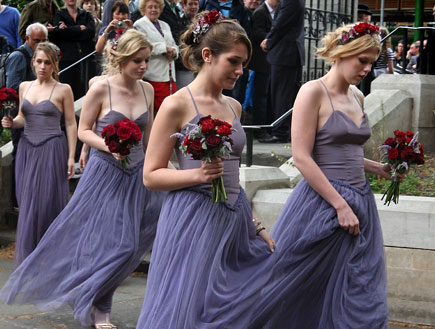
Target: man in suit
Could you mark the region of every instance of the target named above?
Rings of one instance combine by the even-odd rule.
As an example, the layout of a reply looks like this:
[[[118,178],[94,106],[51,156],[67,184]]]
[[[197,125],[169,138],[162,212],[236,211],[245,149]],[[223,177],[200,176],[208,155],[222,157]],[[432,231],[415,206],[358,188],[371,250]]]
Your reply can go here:
[[[252,36],[253,52],[249,67],[249,68],[255,72],[253,86],[254,84],[253,105],[253,123],[257,125],[265,124],[269,123],[268,116],[270,85],[270,64],[267,62],[266,53],[260,46],[261,42],[265,39],[267,35],[271,30],[273,17],[280,0],[265,0],[254,12],[252,18]],[[261,131],[255,134],[260,138],[266,137]]]
[[[288,110],[292,107],[299,88],[302,75],[302,67],[305,62],[304,35],[304,11],[305,5],[304,0],[281,0],[274,17],[271,30],[260,45],[264,50],[268,52],[267,59],[271,66],[271,103],[273,114],[273,120],[277,119]],[[272,129],[272,135],[260,140],[260,142],[271,143],[275,143],[280,142],[284,143],[289,141],[290,133],[290,124],[291,120],[287,118],[280,124]]]

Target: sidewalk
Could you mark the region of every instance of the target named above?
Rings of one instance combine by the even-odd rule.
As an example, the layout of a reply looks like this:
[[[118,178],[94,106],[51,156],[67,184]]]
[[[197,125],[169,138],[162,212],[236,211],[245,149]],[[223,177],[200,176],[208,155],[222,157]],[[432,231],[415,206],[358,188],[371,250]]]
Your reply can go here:
[[[0,329],[78,329],[85,328],[73,319],[72,311],[68,310],[54,313],[42,312],[33,306],[27,305],[6,305],[0,302]],[[135,274],[126,279],[120,287],[115,292],[111,318],[112,322],[117,325],[119,329],[134,329],[141,310],[146,286],[146,278],[140,274]],[[13,264],[12,260],[0,259],[0,286],[3,286],[13,269]],[[407,324],[391,324],[388,329],[402,329],[406,328],[423,329],[434,329],[434,327],[420,326],[415,326]],[[195,329],[193,328],[182,328],[185,329]],[[309,328],[299,328],[302,329],[311,329]],[[176,328],[166,328],[170,329]]]

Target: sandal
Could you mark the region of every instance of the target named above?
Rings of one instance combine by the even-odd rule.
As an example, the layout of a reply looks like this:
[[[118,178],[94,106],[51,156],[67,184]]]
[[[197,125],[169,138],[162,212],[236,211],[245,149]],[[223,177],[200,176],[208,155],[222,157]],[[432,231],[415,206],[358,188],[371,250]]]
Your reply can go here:
[[[93,327],[96,329],[117,329],[117,326],[114,325],[110,323],[102,323],[98,324],[94,324]]]

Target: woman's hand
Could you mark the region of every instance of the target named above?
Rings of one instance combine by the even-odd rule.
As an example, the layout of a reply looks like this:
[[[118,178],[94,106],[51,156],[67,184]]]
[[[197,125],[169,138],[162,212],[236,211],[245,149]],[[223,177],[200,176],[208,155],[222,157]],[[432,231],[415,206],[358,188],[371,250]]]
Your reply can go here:
[[[82,149],[79,160],[79,168],[81,173],[83,173],[83,171],[87,164],[89,157],[89,152],[86,150]]]
[[[132,28],[133,26],[133,21],[129,19],[125,19],[124,22],[126,25],[127,30],[128,28]]]
[[[168,61],[172,61],[173,58],[176,57],[176,53],[175,49],[168,47],[167,46],[167,50],[166,54]]]
[[[197,170],[199,170],[199,182],[202,183],[207,183],[212,181],[217,178],[218,178],[223,175],[224,165],[223,161],[220,159],[213,159],[212,161],[208,162],[202,162],[201,167]]]
[[[340,226],[343,230],[348,231],[348,233],[355,236],[359,234],[359,221],[358,219],[350,207],[346,202],[344,206],[337,209],[337,213],[338,221]]]
[[[275,242],[270,235],[266,230],[265,228],[264,230],[260,231],[258,235],[259,236],[267,243],[271,252],[274,252]]]
[[[114,158],[119,161],[120,161],[124,160],[127,156],[123,156],[118,153],[111,153]]]
[[[72,178],[75,172],[75,163],[73,158],[68,158],[67,166],[68,168],[67,170],[68,180]]]
[[[13,117],[11,116],[4,116],[1,121],[2,127],[5,128],[12,128],[13,124]]]
[[[391,165],[387,163],[383,164],[380,164],[381,167],[380,168],[379,175],[386,179],[391,179],[392,175],[392,171],[393,169]],[[402,182],[405,177],[405,174],[403,174],[396,172],[397,177],[399,177],[399,182]]]
[[[67,26],[63,21],[59,21],[58,29],[59,27],[59,29],[63,29],[67,28]]]

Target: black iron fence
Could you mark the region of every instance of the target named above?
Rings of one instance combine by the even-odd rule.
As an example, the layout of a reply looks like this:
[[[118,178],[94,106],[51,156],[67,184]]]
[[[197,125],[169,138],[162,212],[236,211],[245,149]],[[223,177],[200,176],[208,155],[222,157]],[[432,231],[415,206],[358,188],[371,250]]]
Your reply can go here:
[[[306,58],[305,65],[303,69],[303,82],[319,78],[325,74],[325,64],[323,60],[316,58],[315,53],[320,41],[325,34],[330,31],[334,31],[338,27],[344,24],[353,23],[356,19],[354,16],[356,1],[352,0],[307,0],[305,10],[305,44]]]

